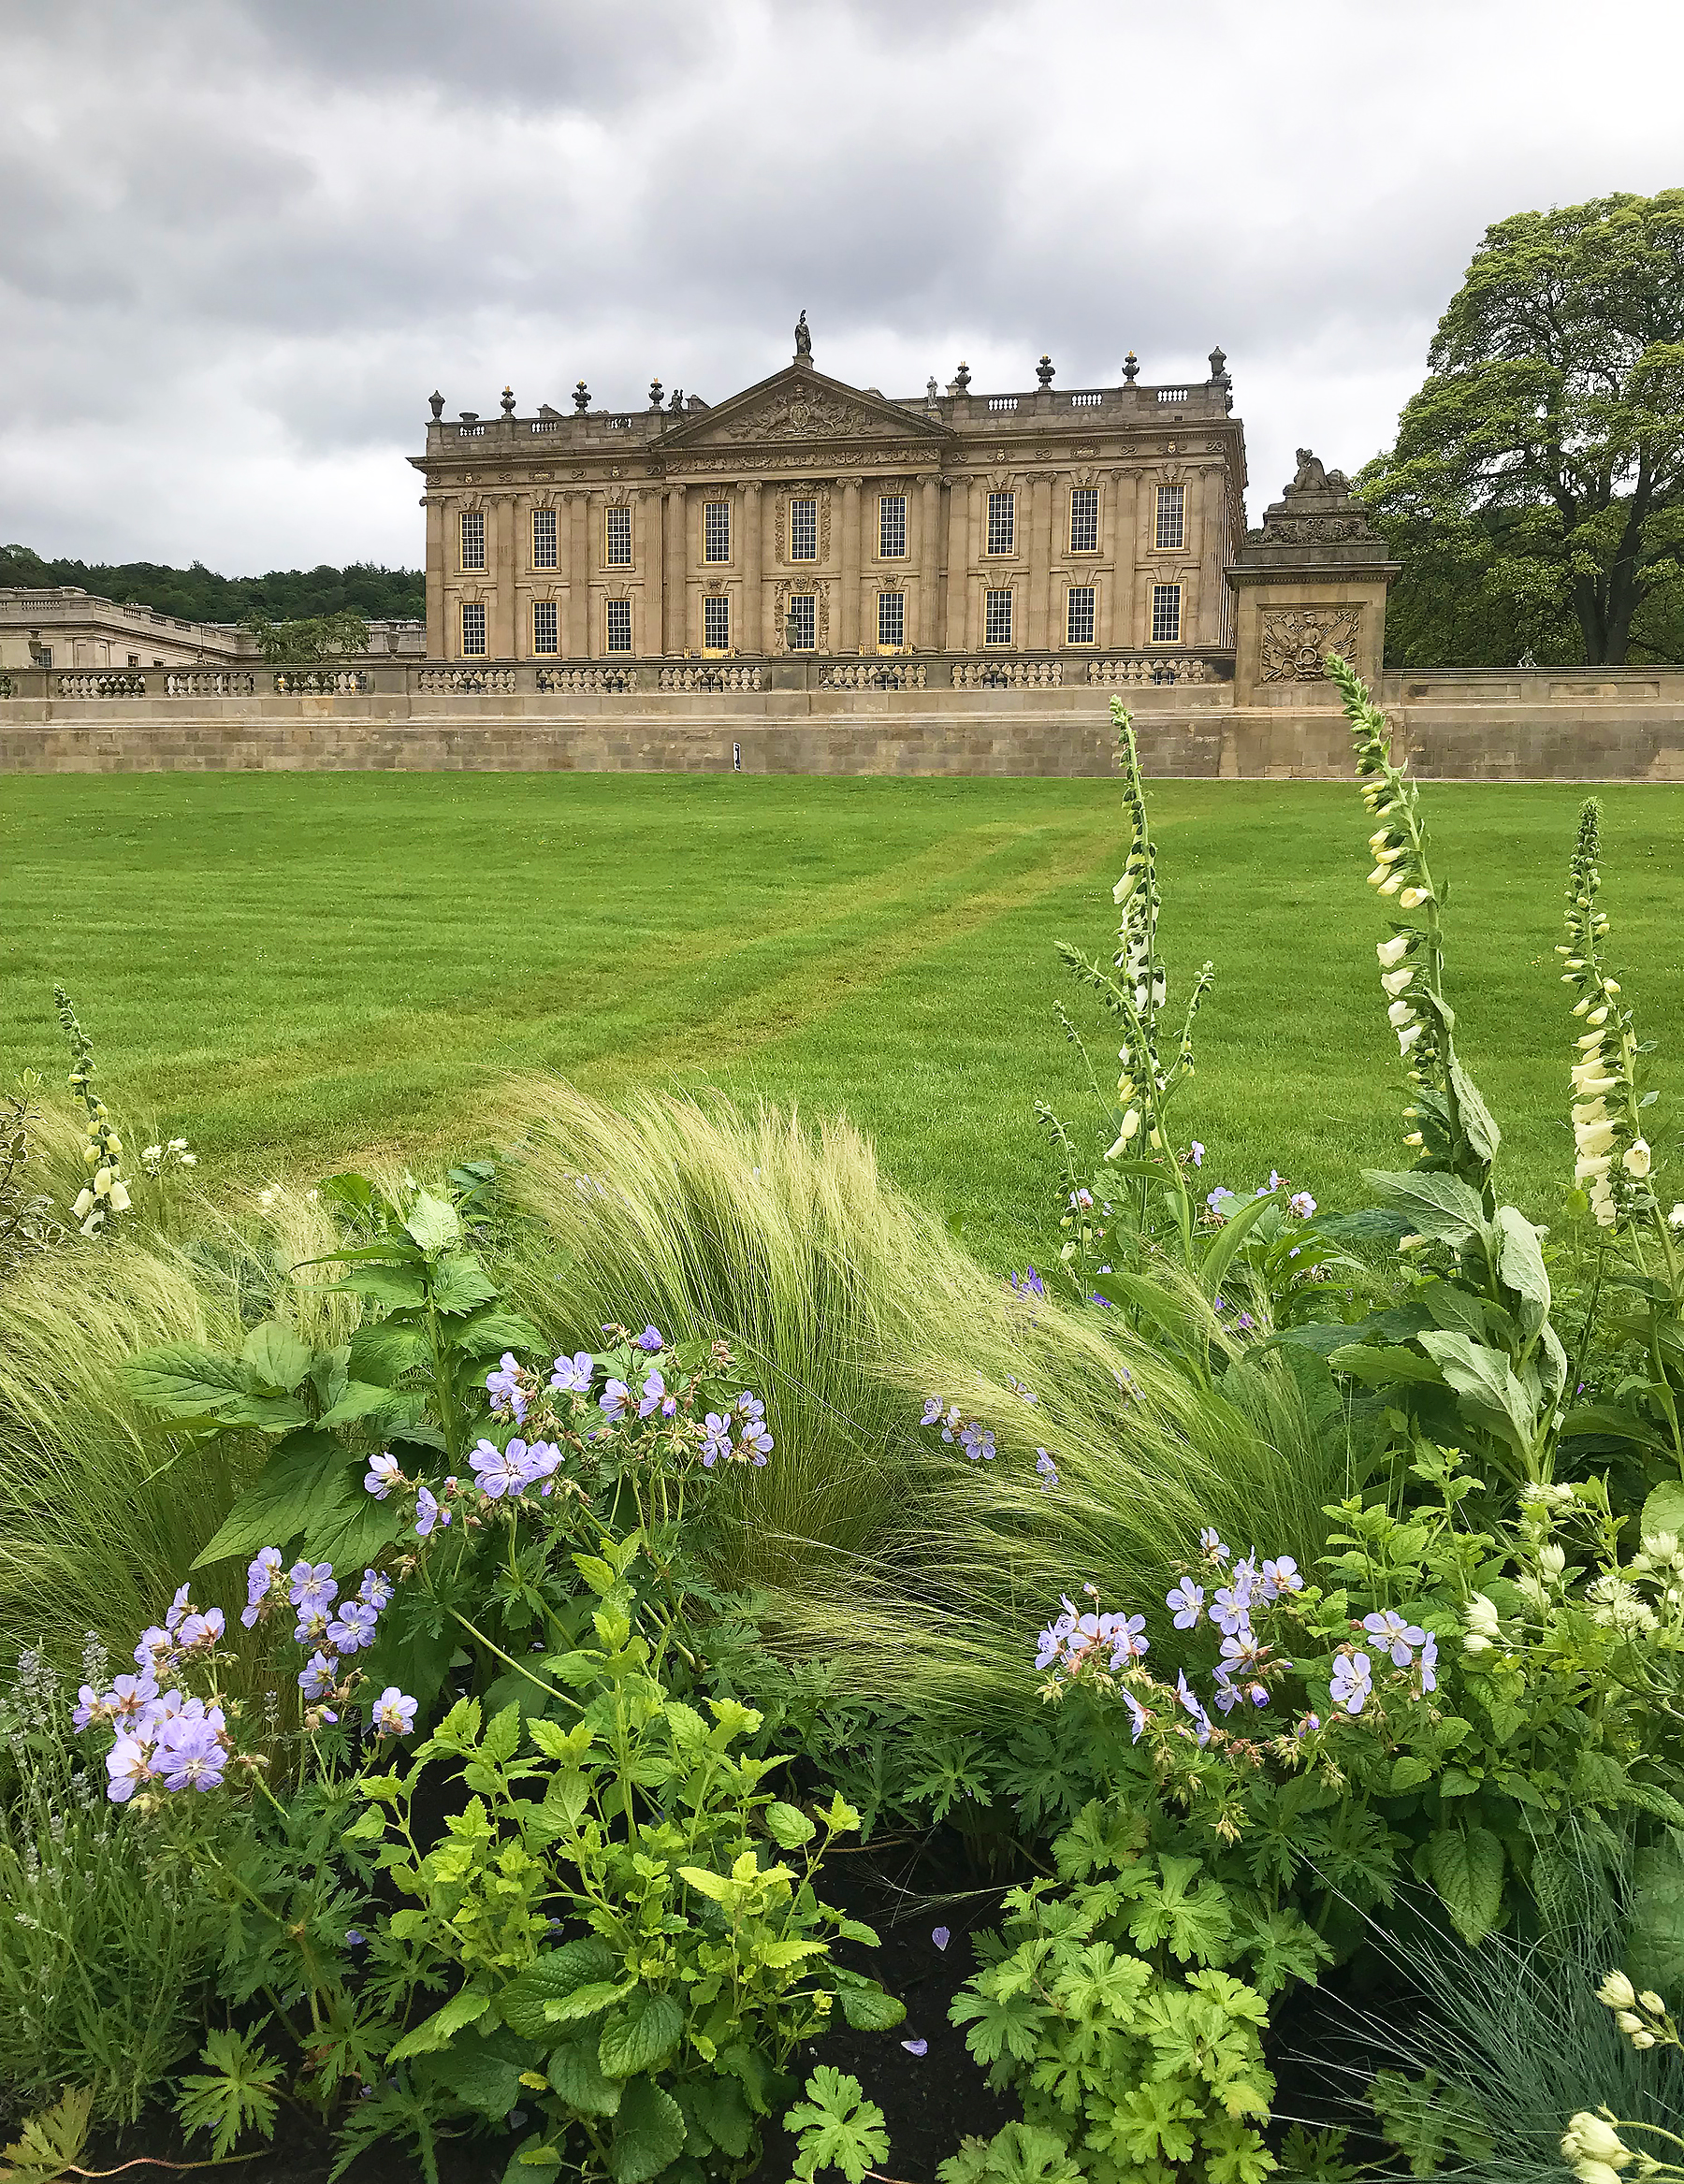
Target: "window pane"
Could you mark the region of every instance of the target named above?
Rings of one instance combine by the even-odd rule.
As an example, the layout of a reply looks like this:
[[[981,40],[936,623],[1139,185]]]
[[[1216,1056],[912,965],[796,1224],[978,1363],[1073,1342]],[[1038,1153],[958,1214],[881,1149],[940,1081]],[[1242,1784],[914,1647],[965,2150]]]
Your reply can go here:
[[[630,508],[615,507],[606,511],[606,562],[612,566],[629,566],[632,562],[632,520]]]
[[[704,504],[704,561],[712,563],[728,561],[730,557],[730,505],[726,502],[709,502]]]
[[[1160,549],[1181,549],[1184,544],[1184,485],[1159,485],[1156,494],[1155,546]]]
[[[990,492],[988,502],[987,552],[991,554],[1009,554],[1014,551],[1015,495],[1012,491]]]
[[[1012,641],[1012,592],[1009,590],[989,590],[986,595],[984,642],[989,644],[1010,644]]]
[[[1152,619],[1152,641],[1155,643],[1179,643],[1181,636],[1181,603],[1182,586],[1178,584],[1154,586],[1153,594]]]
[[[729,600],[726,597],[710,596],[704,599],[704,646],[709,650],[727,650],[730,644],[730,622]]]
[[[1094,586],[1070,587],[1067,593],[1067,642],[1071,644],[1090,644],[1095,641],[1096,590]]]
[[[880,593],[878,597],[878,643],[883,646],[901,646],[905,641],[905,593],[896,591]]]
[[[533,649],[535,654],[555,655],[559,649],[559,608],[555,601],[538,601],[533,604]]]
[[[485,514],[480,511],[462,512],[460,519],[461,565],[465,569],[484,569],[486,565]]]
[[[486,651],[486,610],[484,603],[464,602],[461,609],[462,650],[464,656],[484,656]]]
[[[879,499],[879,557],[903,557],[907,551],[907,503],[905,496],[881,496]]]
[[[816,640],[815,633],[816,600],[813,595],[794,595],[790,600],[790,609],[793,621],[791,648],[797,650],[809,650],[814,648]]]
[[[558,517],[555,509],[539,509],[532,512],[532,563],[535,568],[553,569],[558,568]]]
[[[817,501],[813,499],[793,499],[790,505],[790,559],[796,561],[812,561],[817,559]]]
[[[1098,543],[1098,488],[1074,488],[1071,495],[1070,529],[1070,552],[1096,552]]]
[[[630,600],[612,600],[606,601],[606,650],[610,653],[630,653],[632,649],[632,610]]]

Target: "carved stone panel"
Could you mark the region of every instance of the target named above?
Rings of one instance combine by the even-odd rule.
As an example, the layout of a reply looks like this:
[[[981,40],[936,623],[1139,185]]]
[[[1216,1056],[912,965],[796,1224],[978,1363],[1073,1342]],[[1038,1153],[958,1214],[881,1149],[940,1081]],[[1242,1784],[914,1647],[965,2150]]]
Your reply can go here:
[[[828,485],[814,482],[800,481],[775,488],[775,561],[779,564],[806,570],[828,563],[830,557],[831,528],[831,491]],[[790,563],[788,552],[788,509],[790,501],[797,499],[815,499],[818,505],[818,553],[816,562]]]
[[[1332,650],[1349,658],[1356,651],[1362,611],[1359,605],[1263,610],[1261,616],[1261,678],[1262,682],[1325,680],[1324,655]]]

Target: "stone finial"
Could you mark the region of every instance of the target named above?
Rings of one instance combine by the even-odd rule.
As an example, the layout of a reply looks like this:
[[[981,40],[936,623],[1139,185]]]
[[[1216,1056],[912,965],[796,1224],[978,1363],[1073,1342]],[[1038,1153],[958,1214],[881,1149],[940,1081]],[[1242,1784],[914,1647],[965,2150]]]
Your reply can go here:
[[[1037,377],[1039,386],[1043,389],[1050,389],[1054,374],[1054,368],[1049,354],[1043,353],[1037,366]]]
[[[433,421],[438,422],[442,419],[444,398],[440,391],[435,390],[428,399]]]
[[[573,393],[573,399],[575,411],[582,415],[588,411],[590,401],[589,391],[586,382],[582,379],[576,383]]]
[[[661,406],[662,383],[658,376],[650,381],[649,392],[651,412],[659,412]]]
[[[504,416],[511,417],[515,414],[516,404],[511,385],[505,384],[501,399],[501,412]]]
[[[1132,386],[1138,378],[1140,370],[1140,366],[1135,354],[1131,349],[1126,354],[1123,368],[1123,378],[1125,383]]]
[[[967,393],[971,376],[967,363],[961,359],[957,368],[953,384],[958,394],[963,396]]]
[[[1211,369],[1211,383],[1226,388],[1231,385],[1231,378],[1226,370],[1227,359],[1226,354],[1218,344],[1208,355]]]
[[[460,421],[468,426],[479,423],[479,412],[470,410],[464,410],[458,413]]]

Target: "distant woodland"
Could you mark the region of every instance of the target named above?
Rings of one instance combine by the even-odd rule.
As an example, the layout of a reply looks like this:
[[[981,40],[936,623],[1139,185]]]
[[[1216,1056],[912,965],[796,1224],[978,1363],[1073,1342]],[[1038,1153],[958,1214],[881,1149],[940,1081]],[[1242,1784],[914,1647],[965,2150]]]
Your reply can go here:
[[[121,603],[135,602],[178,617],[238,624],[255,613],[276,622],[322,617],[349,610],[370,619],[425,617],[424,572],[366,564],[286,571],[240,577],[223,576],[196,561],[186,570],[144,562],[112,565],[45,558],[22,544],[0,545],[0,586],[74,586]]]

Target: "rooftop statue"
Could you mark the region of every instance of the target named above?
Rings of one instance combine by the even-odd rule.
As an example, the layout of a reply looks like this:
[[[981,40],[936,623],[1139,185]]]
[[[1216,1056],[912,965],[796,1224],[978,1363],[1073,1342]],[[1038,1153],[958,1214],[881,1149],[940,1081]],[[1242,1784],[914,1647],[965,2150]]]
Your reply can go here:
[[[811,335],[807,325],[806,310],[802,309],[794,330],[795,356],[810,358],[812,354]]]

